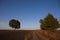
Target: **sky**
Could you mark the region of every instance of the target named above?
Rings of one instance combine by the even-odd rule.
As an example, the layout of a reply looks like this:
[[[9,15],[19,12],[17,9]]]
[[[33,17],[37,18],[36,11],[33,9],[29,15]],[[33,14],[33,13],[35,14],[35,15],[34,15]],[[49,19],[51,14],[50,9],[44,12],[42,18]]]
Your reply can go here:
[[[48,15],[48,13],[51,13],[53,16],[59,20],[60,18],[60,0],[0,0],[0,29],[14,29],[10,27],[9,26],[9,20],[14,19],[19,20],[21,24],[21,28],[19,29],[24,29],[28,30],[31,29],[29,30],[33,29],[31,30],[40,29],[40,25],[39,20],[42,19]]]

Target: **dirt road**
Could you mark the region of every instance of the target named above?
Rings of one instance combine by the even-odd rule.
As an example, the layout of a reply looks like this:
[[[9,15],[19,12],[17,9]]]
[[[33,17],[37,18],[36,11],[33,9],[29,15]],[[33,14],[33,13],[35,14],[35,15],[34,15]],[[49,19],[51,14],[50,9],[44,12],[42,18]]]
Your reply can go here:
[[[55,38],[56,34],[54,33],[51,34],[50,32],[50,36],[48,35],[46,31],[38,30],[0,30],[0,40],[56,40],[60,40],[60,35],[59,37],[57,33],[57,37],[59,39],[56,39],[56,36]],[[59,32],[59,34],[60,34],[60,33]]]

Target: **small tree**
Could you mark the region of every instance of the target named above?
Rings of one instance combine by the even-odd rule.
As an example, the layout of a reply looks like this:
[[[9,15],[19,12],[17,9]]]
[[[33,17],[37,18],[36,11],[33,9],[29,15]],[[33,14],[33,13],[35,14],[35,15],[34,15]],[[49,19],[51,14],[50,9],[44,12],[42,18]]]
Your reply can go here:
[[[20,22],[17,20],[13,19],[9,21],[9,26],[16,29],[20,28]]]
[[[59,28],[59,23],[56,18],[54,18],[52,14],[48,13],[48,16],[47,16],[43,19],[40,20],[41,26],[40,24],[41,28],[41,29],[46,30],[57,30],[55,29]]]

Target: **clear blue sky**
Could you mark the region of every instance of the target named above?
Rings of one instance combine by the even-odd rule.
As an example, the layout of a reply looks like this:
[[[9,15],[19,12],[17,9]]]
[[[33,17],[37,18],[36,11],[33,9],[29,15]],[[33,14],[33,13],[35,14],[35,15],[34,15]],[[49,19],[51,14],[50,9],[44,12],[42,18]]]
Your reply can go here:
[[[39,20],[42,19],[46,16],[47,16],[48,12],[49,12],[54,15],[55,18],[60,19],[60,0],[0,0],[0,29],[11,29],[11,28],[7,26],[9,26],[8,23],[9,25],[9,20],[14,19],[16,19],[20,21],[21,23],[21,29],[39,29],[40,27],[40,25]]]

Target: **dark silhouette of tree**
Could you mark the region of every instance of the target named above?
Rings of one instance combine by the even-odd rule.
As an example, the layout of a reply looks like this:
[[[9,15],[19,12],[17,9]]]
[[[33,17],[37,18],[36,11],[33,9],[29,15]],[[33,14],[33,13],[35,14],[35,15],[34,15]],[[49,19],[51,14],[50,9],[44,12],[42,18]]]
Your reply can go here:
[[[9,26],[13,28],[18,29],[20,28],[20,22],[17,20],[13,19],[9,21]]]
[[[59,28],[60,26],[60,19],[59,21]]]
[[[41,25],[40,23],[40,25],[41,29],[46,30],[57,30],[55,29],[59,28],[59,23],[56,18],[54,18],[52,14],[48,13],[48,16],[47,16],[43,19],[40,20]]]

